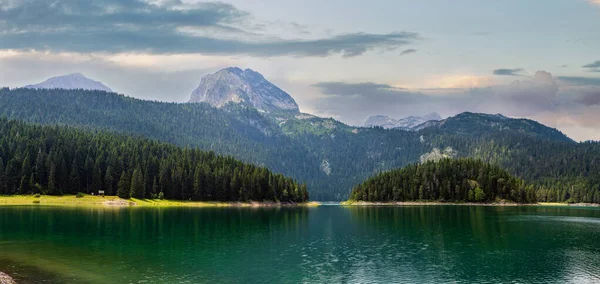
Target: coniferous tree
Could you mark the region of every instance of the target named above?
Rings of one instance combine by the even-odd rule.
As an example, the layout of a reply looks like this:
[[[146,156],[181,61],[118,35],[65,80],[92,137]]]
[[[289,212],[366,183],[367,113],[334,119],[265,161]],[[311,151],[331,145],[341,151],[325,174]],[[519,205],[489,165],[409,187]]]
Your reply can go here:
[[[141,199],[145,198],[145,190],[144,186],[143,177],[141,171],[138,166],[134,171],[131,180],[131,188],[130,186],[131,193],[131,197]]]
[[[118,197],[125,199],[127,199],[131,198],[131,193],[129,189],[129,179],[127,176],[127,172],[123,171],[119,180],[117,187],[117,193]]]
[[[72,192],[77,192],[81,191],[81,186],[79,173],[79,169],[75,158],[73,160],[69,177],[69,191]]]
[[[104,190],[106,195],[111,195],[115,194],[113,187],[114,185],[114,179],[112,175],[112,169],[109,165],[106,170],[104,181]]]
[[[4,162],[1,156],[0,158],[0,195],[7,194],[6,182],[5,173]]]
[[[61,193],[56,183],[56,167],[54,163],[52,162],[50,166],[50,169],[48,179],[48,194],[51,195],[60,195]]]

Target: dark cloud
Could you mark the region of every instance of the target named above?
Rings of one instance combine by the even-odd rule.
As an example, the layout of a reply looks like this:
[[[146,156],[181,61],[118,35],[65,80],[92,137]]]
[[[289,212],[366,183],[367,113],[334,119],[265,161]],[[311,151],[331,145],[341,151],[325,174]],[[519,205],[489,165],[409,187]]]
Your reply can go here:
[[[600,68],[600,60],[594,62],[593,63],[587,64],[581,67],[586,68]]]
[[[419,50],[415,49],[405,49],[407,50],[403,50],[400,55],[406,55],[417,52]]]
[[[572,85],[585,85],[600,86],[600,78],[590,77],[567,76],[566,76],[558,76],[557,78],[560,80]]]
[[[516,68],[514,69],[497,69],[493,70],[493,74],[495,75],[504,76],[523,76],[521,73],[525,70],[522,68]]]
[[[229,4],[213,3],[186,4],[178,0],[163,2],[160,6],[137,0],[118,1],[114,0],[98,1],[92,0],[70,1],[56,1],[26,0],[11,2],[0,2],[0,49],[41,50],[87,52],[147,52],[165,54],[178,53],[227,54],[244,54],[258,56],[327,56],[333,54],[341,54],[346,57],[358,56],[369,50],[377,49],[388,50],[400,47],[420,39],[417,33],[400,32],[383,34],[358,33],[338,35],[322,39],[300,40],[279,39],[246,31],[243,27],[251,27],[249,14]]]

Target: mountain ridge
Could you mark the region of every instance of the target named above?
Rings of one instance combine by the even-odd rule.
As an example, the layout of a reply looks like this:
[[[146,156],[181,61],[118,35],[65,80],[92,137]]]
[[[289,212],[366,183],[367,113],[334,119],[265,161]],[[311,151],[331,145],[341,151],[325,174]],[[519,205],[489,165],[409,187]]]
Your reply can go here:
[[[77,89],[88,90],[96,90],[100,91],[113,92],[109,87],[98,81],[93,80],[87,77],[81,73],[73,73],[65,75],[52,77],[40,83],[36,84],[27,85],[22,88],[37,89],[60,89],[73,90]]]
[[[386,129],[400,129],[411,130],[420,125],[426,122],[431,121],[436,121],[442,119],[440,115],[436,112],[433,112],[423,116],[412,116],[404,117],[399,119],[395,119],[391,117],[383,115],[376,115],[368,117],[363,125],[363,126],[368,127],[382,127]]]

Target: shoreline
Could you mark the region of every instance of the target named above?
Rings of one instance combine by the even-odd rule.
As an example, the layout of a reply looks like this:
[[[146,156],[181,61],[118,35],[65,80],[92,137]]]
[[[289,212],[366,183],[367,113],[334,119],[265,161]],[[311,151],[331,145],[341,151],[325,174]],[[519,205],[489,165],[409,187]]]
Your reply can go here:
[[[309,207],[320,206],[319,202],[312,201],[301,203],[283,203],[271,201],[266,201],[258,202],[254,201],[244,202],[233,201],[229,202],[213,201],[187,201],[173,200],[151,199],[121,199],[116,196],[100,196],[88,195],[78,198],[74,195],[53,196],[43,195],[37,197],[34,195],[12,195],[8,196],[0,196],[0,207],[5,206],[45,206],[68,207],[89,207],[112,208],[137,207],[233,207],[252,207],[256,208],[261,207]]]
[[[570,207],[600,207],[600,204],[588,203],[562,203],[554,202],[522,203],[511,203],[506,202],[486,203],[460,202],[441,202],[437,201],[425,202],[416,201],[396,202],[376,202],[354,201],[345,201],[340,203],[341,206],[441,206],[445,205],[460,206],[505,206],[509,207],[530,206],[547,206]]]

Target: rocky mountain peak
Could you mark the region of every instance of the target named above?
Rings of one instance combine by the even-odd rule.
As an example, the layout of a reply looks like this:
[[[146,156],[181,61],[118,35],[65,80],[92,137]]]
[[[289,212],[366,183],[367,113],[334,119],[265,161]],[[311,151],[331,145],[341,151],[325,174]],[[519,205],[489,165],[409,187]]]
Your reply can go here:
[[[364,124],[365,127],[372,127],[376,126],[381,127],[388,129],[403,129],[410,130],[428,121],[437,121],[442,119],[440,115],[434,112],[423,116],[410,116],[398,119],[393,118],[388,116],[378,115],[372,116],[367,119]]]
[[[283,110],[298,112],[298,106],[293,98],[288,94],[267,80],[259,73],[250,69],[243,70],[236,67],[229,67],[203,77],[199,85],[191,94],[190,103],[205,102],[217,107],[221,107],[226,104],[231,102],[251,106],[263,111],[269,112]]]

